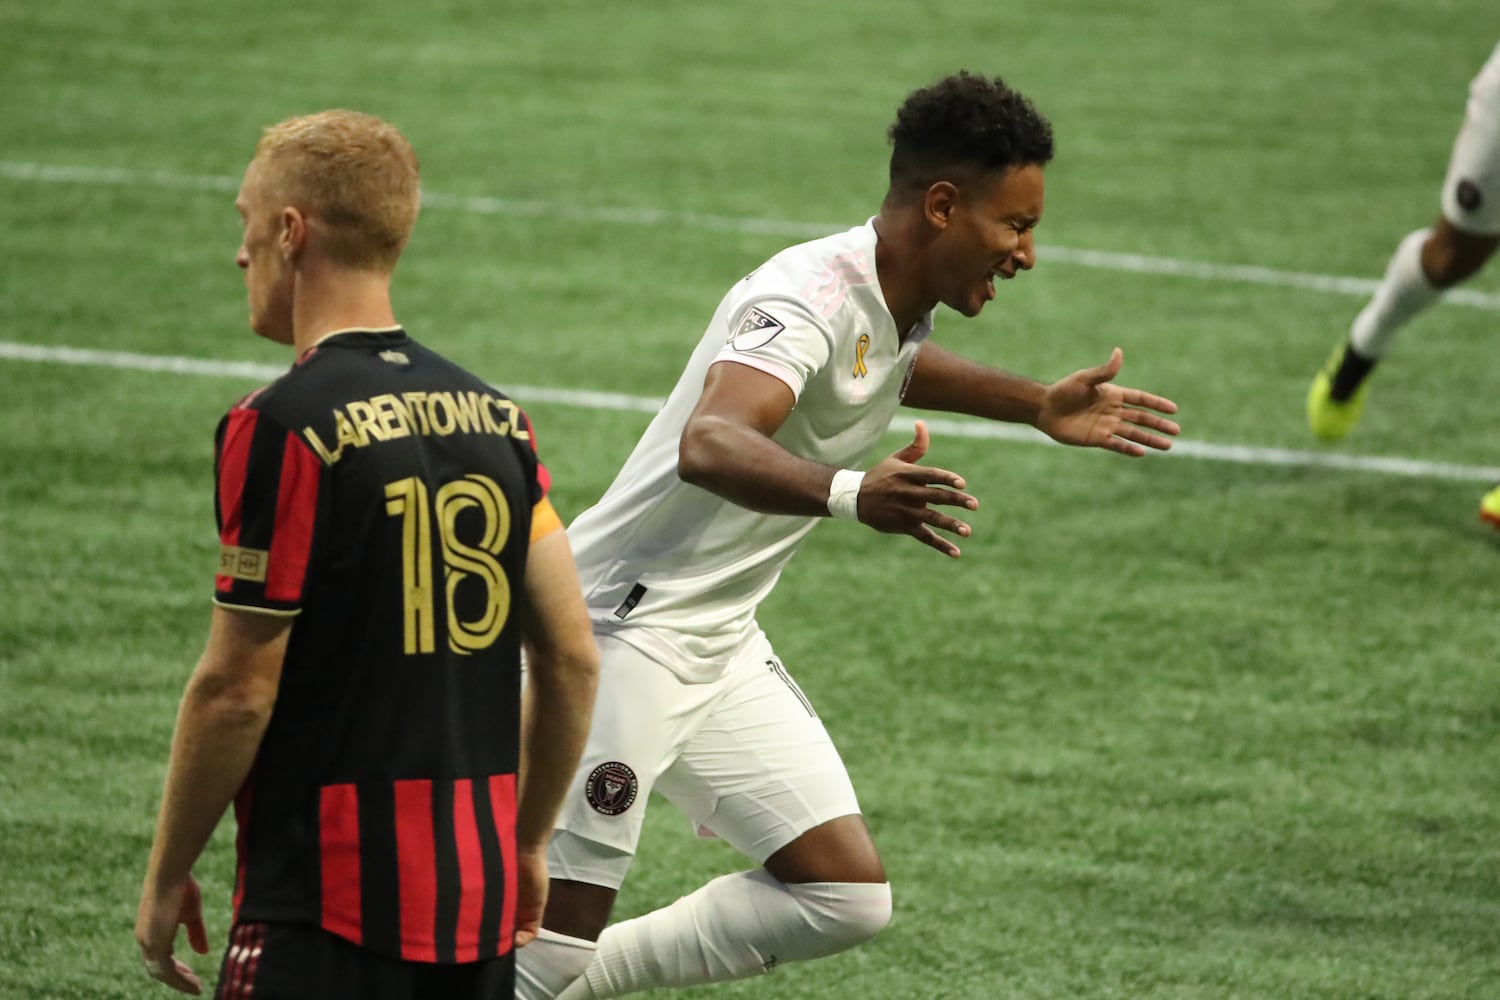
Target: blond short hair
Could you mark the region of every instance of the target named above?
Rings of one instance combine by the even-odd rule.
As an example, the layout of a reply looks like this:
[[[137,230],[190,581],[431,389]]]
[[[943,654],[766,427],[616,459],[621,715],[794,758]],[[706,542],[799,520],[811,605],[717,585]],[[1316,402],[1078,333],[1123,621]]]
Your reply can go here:
[[[262,177],[274,199],[297,208],[323,227],[323,250],[335,261],[351,268],[392,272],[415,224],[420,197],[418,160],[410,143],[395,127],[374,116],[346,110],[331,110],[287,119],[266,129],[256,148],[256,162],[265,168]]]

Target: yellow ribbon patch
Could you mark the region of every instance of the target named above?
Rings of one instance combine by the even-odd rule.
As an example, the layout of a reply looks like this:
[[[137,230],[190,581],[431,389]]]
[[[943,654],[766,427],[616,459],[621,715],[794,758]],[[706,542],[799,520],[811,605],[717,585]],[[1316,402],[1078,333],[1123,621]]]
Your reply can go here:
[[[856,359],[853,371],[854,377],[863,377],[868,375],[868,370],[864,358],[870,344],[870,337],[866,334],[862,334],[857,341],[856,350]]]

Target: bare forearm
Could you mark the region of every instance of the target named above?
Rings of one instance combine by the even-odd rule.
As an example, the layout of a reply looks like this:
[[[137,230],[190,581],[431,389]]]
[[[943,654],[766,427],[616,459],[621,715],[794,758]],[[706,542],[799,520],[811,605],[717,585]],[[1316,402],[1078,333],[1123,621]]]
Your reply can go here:
[[[746,508],[764,513],[810,516],[826,515],[830,484],[836,469],[794,456],[765,435],[728,420],[708,417],[695,419],[682,437],[678,469],[680,478]]]
[[[1043,383],[976,363],[930,343],[923,346],[903,401],[904,405],[917,408],[961,413],[1000,421],[1036,425],[1047,387]]]
[[[185,879],[250,770],[270,716],[271,705],[249,700],[233,692],[209,690],[195,678],[188,686],[179,711],[147,879],[159,885],[177,884]]]
[[[536,849],[546,844],[583,750],[589,730],[597,678],[597,660],[587,654],[553,661],[531,652],[522,749],[523,769],[517,815],[517,841],[522,849]]]

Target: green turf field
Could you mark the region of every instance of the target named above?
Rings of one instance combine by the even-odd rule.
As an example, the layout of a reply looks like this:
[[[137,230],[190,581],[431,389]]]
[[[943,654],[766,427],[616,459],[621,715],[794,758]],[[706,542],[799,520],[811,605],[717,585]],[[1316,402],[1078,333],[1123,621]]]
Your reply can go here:
[[[1139,462],[941,429],[929,460],[963,473],[982,504],[961,561],[842,522],[816,531],[760,618],[842,747],[895,887],[896,919],[875,942],[841,956],[683,997],[1334,999],[1500,998],[1500,547],[1474,514],[1500,456],[1495,347],[1500,329],[1500,265],[1406,331],[1375,383],[1365,421],[1347,447],[1316,447],[1304,429],[1303,392],[1402,234],[1430,221],[1469,81],[1500,35],[1491,0],[1322,0],[839,4],[336,2],[235,7],[175,0],[0,6],[0,998],[139,998],[169,995],[142,975],[130,932],[178,695],[204,639],[216,551],[210,491],[212,430],[223,409],[264,379],[226,364],[284,365],[285,354],[247,332],[232,195],[261,125],[325,106],[352,106],[391,118],[418,146],[429,200],[395,287],[398,313],[415,334],[514,392],[536,420],[560,510],[572,517],[601,493],[649,415],[568,396],[577,389],[657,398],[668,390],[724,288],[784,244],[865,220],[883,194],[886,126],[905,92],[959,66],[1004,74],[1053,119],[1058,141],[1038,266],[973,321],[939,315],[938,341],[1016,371],[1052,379],[1125,348],[1124,381],[1177,399],[1186,447]],[[619,914],[653,909],[739,862],[658,803]],[[233,866],[228,822],[199,868],[215,947],[222,949]],[[194,372],[152,368],[161,356],[213,362]]]

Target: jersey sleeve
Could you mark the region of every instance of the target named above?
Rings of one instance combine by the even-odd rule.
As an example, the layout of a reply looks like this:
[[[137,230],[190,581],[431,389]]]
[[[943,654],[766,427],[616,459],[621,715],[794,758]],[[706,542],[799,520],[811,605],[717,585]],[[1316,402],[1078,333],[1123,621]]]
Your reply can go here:
[[[828,325],[798,300],[784,297],[750,298],[729,312],[725,343],[713,361],[733,361],[762,371],[784,381],[798,399],[807,381],[829,362],[832,352],[831,334]]]
[[[232,409],[220,424],[216,438],[216,510],[220,541],[220,556],[215,581],[215,602],[223,606],[267,614],[294,615],[300,611],[311,560],[320,494],[324,493],[325,465],[300,436],[285,429],[262,411],[243,406]]]
[[[519,411],[528,433],[529,451],[534,462],[535,472],[531,482],[532,520],[530,541],[534,541],[563,528],[562,520],[549,499],[551,473],[541,461],[537,452],[536,431],[533,423],[524,411]]]

